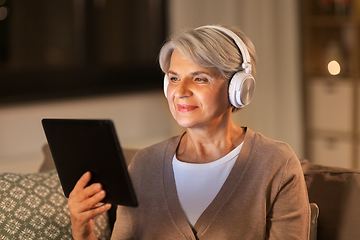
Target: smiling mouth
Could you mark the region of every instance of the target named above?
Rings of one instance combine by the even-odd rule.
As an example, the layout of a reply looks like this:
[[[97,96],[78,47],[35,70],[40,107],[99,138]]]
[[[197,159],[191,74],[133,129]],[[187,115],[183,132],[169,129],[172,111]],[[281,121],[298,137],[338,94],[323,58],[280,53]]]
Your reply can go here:
[[[178,111],[183,112],[188,112],[193,110],[199,107],[196,107],[198,106],[183,104],[177,104],[177,107]]]

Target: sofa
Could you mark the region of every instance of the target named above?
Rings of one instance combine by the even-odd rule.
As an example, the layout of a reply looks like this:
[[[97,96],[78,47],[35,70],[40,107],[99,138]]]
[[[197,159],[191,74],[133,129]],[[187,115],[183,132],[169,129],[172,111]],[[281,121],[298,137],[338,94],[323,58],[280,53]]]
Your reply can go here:
[[[44,160],[38,172],[29,174],[0,173],[0,239],[71,239],[71,225],[67,200],[63,193],[48,146],[46,144],[43,149],[44,155]],[[306,160],[301,161],[308,190],[312,213],[311,240],[355,240],[360,239],[360,171],[354,170],[313,164]],[[99,239],[109,239],[116,216],[116,206],[95,219],[95,231]],[[124,149],[123,152],[128,165],[136,151],[132,149]]]
[[[44,158],[38,172],[26,174],[12,173],[0,173],[0,240],[11,240],[18,239],[31,240],[52,239],[67,240],[72,239],[71,228],[70,215],[67,203],[67,199],[64,195],[51,155],[48,145],[44,145],[43,150]],[[116,206],[113,206],[109,211],[95,218],[95,232],[99,239],[110,239],[113,225],[115,221],[116,211]],[[123,151],[127,164],[136,151],[128,149]]]
[[[318,217],[313,219],[313,221],[318,221],[312,225],[316,225],[316,239],[321,240],[360,240],[360,170],[347,169],[338,167],[325,166],[311,163],[306,160],[302,160],[301,163],[307,186],[310,203],[316,203],[319,212],[314,212]]]

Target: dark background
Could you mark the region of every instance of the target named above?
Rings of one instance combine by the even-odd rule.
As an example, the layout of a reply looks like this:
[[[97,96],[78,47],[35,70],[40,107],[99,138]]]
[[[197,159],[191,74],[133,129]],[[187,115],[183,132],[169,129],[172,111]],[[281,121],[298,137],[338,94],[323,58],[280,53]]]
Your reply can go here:
[[[0,22],[0,104],[8,103],[54,99],[107,94],[136,92],[148,90],[161,89],[163,76],[157,61],[159,51],[167,35],[166,0],[31,0],[27,1],[17,0],[0,0],[0,7],[7,7],[8,16]]]

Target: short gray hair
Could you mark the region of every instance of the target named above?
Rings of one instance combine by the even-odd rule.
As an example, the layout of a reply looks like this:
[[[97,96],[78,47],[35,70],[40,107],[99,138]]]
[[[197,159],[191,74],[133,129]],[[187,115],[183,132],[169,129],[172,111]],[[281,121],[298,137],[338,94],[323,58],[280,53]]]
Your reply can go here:
[[[160,51],[159,58],[160,67],[165,74],[169,71],[171,55],[175,49],[177,49],[192,62],[203,67],[215,68],[219,70],[224,76],[228,80],[237,72],[242,70],[241,64],[243,63],[243,58],[239,49],[233,39],[217,29],[205,26],[200,28],[190,29],[182,32],[171,37],[169,41],[165,43]],[[234,27],[224,27],[235,33],[245,44],[249,52],[251,60],[252,69],[251,73],[255,78],[257,58],[254,45],[248,37],[240,30]]]

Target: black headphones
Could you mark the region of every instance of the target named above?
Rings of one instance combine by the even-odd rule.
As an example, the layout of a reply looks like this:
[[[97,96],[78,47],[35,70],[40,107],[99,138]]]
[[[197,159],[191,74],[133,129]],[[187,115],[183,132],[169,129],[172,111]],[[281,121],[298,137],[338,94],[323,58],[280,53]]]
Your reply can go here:
[[[230,102],[233,106],[237,108],[241,108],[249,104],[253,97],[255,90],[255,80],[251,73],[251,60],[249,52],[246,46],[239,36],[230,30],[226,28],[218,26],[208,25],[210,26],[203,26],[196,29],[207,28],[211,28],[216,29],[222,32],[233,39],[237,46],[240,51],[243,58],[242,69],[244,70],[236,72],[230,80],[229,89],[229,98]],[[165,74],[164,81],[164,93],[167,98],[167,89],[169,82],[168,76]]]

